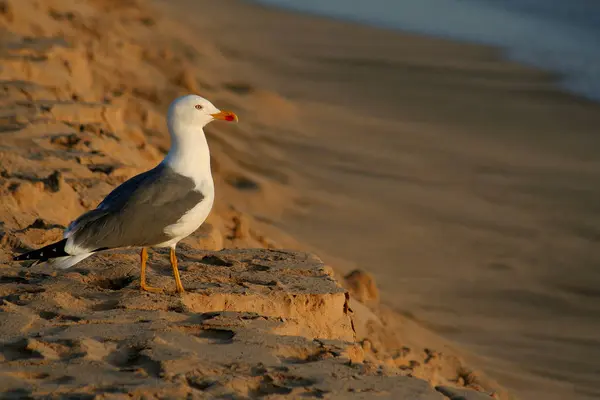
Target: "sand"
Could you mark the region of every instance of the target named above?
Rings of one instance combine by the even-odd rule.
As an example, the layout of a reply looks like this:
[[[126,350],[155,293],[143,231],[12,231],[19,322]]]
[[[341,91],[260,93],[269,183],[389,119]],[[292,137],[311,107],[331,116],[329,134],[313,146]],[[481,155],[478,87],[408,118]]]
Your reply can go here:
[[[345,278],[342,264],[323,263],[318,256],[284,248],[309,249],[259,214],[273,218],[284,215],[289,204],[301,204],[302,199],[290,183],[300,178],[279,164],[288,160],[285,153],[263,136],[264,126],[282,127],[298,118],[298,105],[269,88],[234,79],[235,60],[206,38],[201,40],[179,20],[154,9],[145,1],[8,0],[0,2],[0,54],[3,63],[0,72],[0,269],[0,398],[292,398],[307,397],[330,398],[459,399],[511,398],[502,386],[471,366],[450,343],[381,303],[376,281],[366,271],[356,270]],[[186,295],[176,295],[165,252],[151,252],[149,282],[166,289],[165,295],[139,291],[139,256],[135,249],[101,253],[64,272],[11,262],[12,255],[59,240],[66,225],[83,211],[93,208],[116,185],[159,162],[170,147],[164,114],[172,98],[188,92],[202,93],[220,107],[235,110],[243,122],[236,126],[212,125],[207,131],[212,152],[217,194],[216,208],[201,229],[180,244],[178,254]]]
[[[243,397],[317,395],[370,397],[375,389],[385,398],[415,398],[416,394],[459,398],[461,387],[509,399],[509,393],[476,366],[481,366],[522,398],[583,398],[596,395],[594,368],[597,353],[596,290],[597,199],[598,163],[593,144],[600,117],[598,106],[555,91],[549,74],[502,61],[493,49],[384,31],[274,10],[235,1],[126,1],[15,0],[2,2],[2,87],[0,203],[3,310],[14,323],[2,325],[2,337],[9,346],[1,372],[18,393],[42,396],[58,384],[68,391],[102,397],[113,390],[162,395],[177,386],[178,395]],[[164,117],[167,105],[176,95],[197,92],[241,116],[238,126],[210,125],[207,130],[217,188],[216,206],[206,225],[185,242],[180,252],[184,282],[196,284],[188,298],[140,296],[135,282],[139,274],[134,250],[91,258],[67,276],[29,271],[9,261],[11,253],[47,244],[61,236],[61,228],[83,211],[93,207],[117,184],[159,162],[169,146]],[[317,253],[327,264],[317,283],[336,277],[336,284],[315,295],[351,294],[347,302],[332,301],[326,311],[352,321],[354,339],[345,328],[323,326],[311,312],[281,327],[276,306],[267,311],[256,298],[273,285],[248,281],[248,265],[240,260],[236,274],[222,279],[228,301],[214,306],[197,297],[208,291],[205,256],[226,257],[221,248],[297,249]],[[58,375],[45,369],[69,364],[101,365],[100,384],[83,373]],[[167,262],[155,254],[150,281],[169,286]],[[111,341],[93,339],[88,324],[109,319]],[[78,301],[53,302],[47,291],[71,292],[78,292]],[[290,366],[289,353],[310,358],[301,371]],[[89,275],[110,277],[117,285],[95,286]],[[284,274],[273,286],[281,296],[298,294],[276,284],[287,281]],[[320,351],[321,340],[335,340],[335,350]],[[252,349],[231,364],[229,358],[245,346]],[[203,354],[216,345],[229,347],[222,354]],[[297,253],[286,253],[278,265],[283,269]],[[128,319],[130,313],[148,323],[146,328]],[[344,366],[358,364],[358,379]],[[367,386],[345,386],[352,380],[364,380]],[[76,341],[65,336],[72,330],[81,333]],[[198,359],[193,366],[172,361]],[[96,298],[111,306],[94,308]],[[143,333],[142,345],[129,339]],[[17,373],[25,365],[32,366],[30,373]],[[269,334],[264,343],[250,338]]]
[[[502,60],[500,50],[381,30],[231,1],[215,3],[179,0],[161,5],[191,26],[198,37],[214,37],[223,55],[234,60],[231,70],[238,81],[280,94],[292,107],[282,115],[275,109],[257,131],[265,142],[285,155],[259,164],[275,166],[279,174],[288,174],[300,197],[287,206],[282,218],[265,210],[249,210],[314,248],[325,260],[329,254],[352,262],[343,271],[358,267],[368,270],[379,284],[382,301],[468,349],[480,365],[523,398],[598,398],[598,284],[599,193],[600,167],[598,149],[599,105],[555,90],[555,75]]]

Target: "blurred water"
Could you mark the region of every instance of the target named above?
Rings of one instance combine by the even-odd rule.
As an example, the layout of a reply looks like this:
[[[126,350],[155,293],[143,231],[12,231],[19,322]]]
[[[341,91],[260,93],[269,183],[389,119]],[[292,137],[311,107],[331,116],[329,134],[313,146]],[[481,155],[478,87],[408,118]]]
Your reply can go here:
[[[385,27],[496,46],[506,49],[507,58],[561,74],[561,86],[565,89],[600,102],[600,1],[592,0],[378,0],[257,0],[263,3]]]

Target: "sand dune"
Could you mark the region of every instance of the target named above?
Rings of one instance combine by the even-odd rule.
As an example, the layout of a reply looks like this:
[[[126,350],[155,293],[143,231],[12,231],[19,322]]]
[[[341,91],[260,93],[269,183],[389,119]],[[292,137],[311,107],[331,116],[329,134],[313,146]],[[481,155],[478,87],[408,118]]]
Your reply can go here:
[[[228,78],[236,60],[206,38],[198,40],[176,20],[165,17],[141,1],[9,0],[1,1],[0,72],[0,215],[1,239],[0,389],[6,398],[122,398],[154,396],[166,398],[227,396],[231,398],[288,397],[366,398],[375,394],[384,398],[428,399],[509,397],[498,384],[470,368],[444,340],[379,303],[376,284],[366,273],[357,271],[344,280],[337,267],[325,266],[317,257],[278,248],[308,248],[272,224],[289,204],[302,205],[302,197],[288,185],[298,177],[286,166],[287,158],[263,132],[268,123],[282,125],[299,117],[297,104],[271,89]],[[208,129],[218,195],[215,209],[204,226],[182,244],[179,253],[183,280],[190,292],[183,296],[146,294],[138,292],[138,257],[134,249],[100,254],[67,271],[51,271],[39,266],[29,268],[10,261],[15,253],[49,244],[61,237],[64,227],[82,212],[94,207],[117,184],[160,161],[169,146],[164,117],[165,108],[177,94],[200,92],[221,107],[235,109],[244,124]],[[173,285],[162,253],[152,254],[150,281],[161,286]]]

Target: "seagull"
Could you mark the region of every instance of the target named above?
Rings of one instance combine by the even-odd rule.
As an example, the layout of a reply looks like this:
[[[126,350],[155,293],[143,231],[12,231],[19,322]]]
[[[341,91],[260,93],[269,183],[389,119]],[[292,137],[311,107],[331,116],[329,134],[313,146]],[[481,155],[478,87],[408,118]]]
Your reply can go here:
[[[214,184],[211,172],[209,149],[203,127],[214,120],[237,122],[238,118],[234,112],[218,110],[208,99],[192,94],[177,98],[170,105],[167,118],[168,129],[171,137],[171,146],[165,158],[154,168],[131,178],[110,192],[96,208],[81,215],[66,227],[62,240],[44,247],[14,257],[14,261],[36,260],[36,264],[45,262],[55,268],[66,269],[99,251],[121,248],[141,247],[140,260],[141,267],[140,286],[142,291],[162,293],[163,289],[147,286],[146,281],[146,264],[149,247],[170,248],[170,261],[178,293],[185,293],[177,266],[176,245],[199,228],[209,215],[214,201]]]

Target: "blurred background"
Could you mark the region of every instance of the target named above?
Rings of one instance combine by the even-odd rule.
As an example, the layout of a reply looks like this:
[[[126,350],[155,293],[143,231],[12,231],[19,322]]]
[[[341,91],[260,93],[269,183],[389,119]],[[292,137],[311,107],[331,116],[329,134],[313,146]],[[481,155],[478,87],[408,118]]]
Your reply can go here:
[[[350,20],[377,26],[502,47],[507,57],[524,63],[560,73],[562,87],[596,100],[600,100],[600,66],[599,55],[600,5],[597,1],[589,0],[562,1],[554,0],[433,0],[413,1],[375,0],[367,2],[352,0],[347,1],[341,0],[258,0],[262,3]]]

